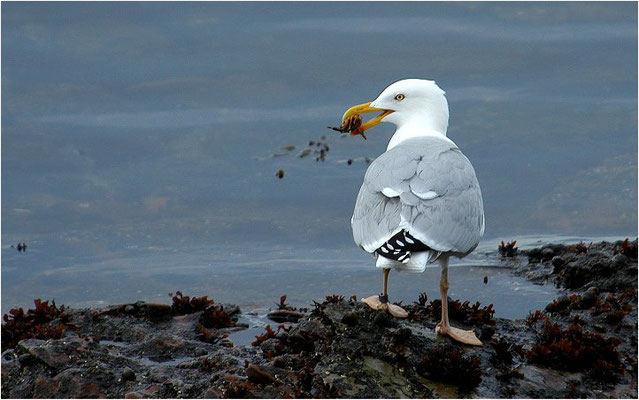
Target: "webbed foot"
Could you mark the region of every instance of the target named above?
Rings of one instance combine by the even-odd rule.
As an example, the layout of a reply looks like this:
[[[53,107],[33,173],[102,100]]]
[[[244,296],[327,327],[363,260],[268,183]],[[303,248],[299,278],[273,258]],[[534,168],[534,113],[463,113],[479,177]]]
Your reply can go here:
[[[456,328],[449,325],[444,327],[440,322],[435,329],[438,334],[447,336],[456,341],[464,344],[471,345],[482,346],[482,342],[478,339],[473,330],[468,330],[468,331]]]
[[[381,308],[382,303],[380,300],[378,295],[374,295],[366,298],[362,298],[362,302],[368,305],[371,309],[376,310],[382,309]]]
[[[396,305],[389,303],[386,299],[380,299],[380,295],[376,295],[361,299],[363,300],[361,301],[366,304],[371,308],[375,310],[382,310],[397,318],[405,318],[409,315],[404,309]],[[387,301],[381,301],[385,300]]]

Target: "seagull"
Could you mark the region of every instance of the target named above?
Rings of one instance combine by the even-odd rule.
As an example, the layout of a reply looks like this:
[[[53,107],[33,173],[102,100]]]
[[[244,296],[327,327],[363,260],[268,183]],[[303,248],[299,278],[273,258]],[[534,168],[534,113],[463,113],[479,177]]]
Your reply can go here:
[[[383,270],[383,290],[381,294],[361,299],[374,310],[384,310],[395,317],[404,318],[408,315],[404,309],[388,301],[388,277],[391,269],[422,273],[428,264],[438,262],[441,268],[440,290],[441,298],[441,320],[436,327],[436,332],[464,344],[475,345],[482,344],[472,330],[466,331],[451,326],[448,317],[448,269],[450,256],[463,258],[476,248],[484,232],[485,224],[481,191],[473,166],[454,142],[447,137],[449,111],[445,93],[433,80],[407,79],[390,84],[373,102],[353,106],[344,113],[342,123],[356,115],[380,111],[378,116],[354,129],[350,134],[357,135],[382,122],[394,124],[397,128],[389,142],[385,153],[374,160],[368,168],[357,198],[351,222],[355,243],[376,258],[376,267]]]

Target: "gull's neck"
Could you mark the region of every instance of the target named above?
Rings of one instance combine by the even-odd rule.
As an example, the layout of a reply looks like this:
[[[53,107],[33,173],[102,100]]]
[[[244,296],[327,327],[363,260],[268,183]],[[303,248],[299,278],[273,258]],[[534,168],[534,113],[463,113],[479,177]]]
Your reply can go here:
[[[426,127],[421,124],[412,124],[403,124],[397,128],[390,140],[387,147],[387,151],[405,141],[406,140],[419,137],[438,137],[453,144],[455,143],[446,136],[446,131],[442,132],[438,130]]]

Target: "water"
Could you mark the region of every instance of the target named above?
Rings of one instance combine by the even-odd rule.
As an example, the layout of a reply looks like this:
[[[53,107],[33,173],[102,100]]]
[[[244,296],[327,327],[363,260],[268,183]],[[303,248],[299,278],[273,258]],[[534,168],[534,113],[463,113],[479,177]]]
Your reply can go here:
[[[167,302],[169,292],[209,296],[263,312],[284,293],[294,305],[303,306],[332,293],[367,295],[378,292],[381,279],[368,256],[353,246],[348,220],[367,165],[362,160],[382,153],[393,130],[389,125],[369,130],[368,139],[340,137],[325,126],[336,125],[346,107],[373,99],[387,84],[404,77],[434,78],[446,90],[451,112],[449,135],[474,164],[483,192],[486,215],[486,249],[496,249],[495,240],[539,236],[543,242],[565,237],[637,236],[637,4],[628,3],[161,3],[2,3],[2,312],[38,297],[76,306],[95,306],[141,300]],[[518,317],[554,295],[553,289],[533,286],[500,270],[494,259],[479,253],[451,270],[452,295],[494,303],[499,316]],[[413,301],[422,290],[437,298],[437,270],[418,275],[392,273],[389,289],[396,300]],[[324,134],[331,149],[325,163],[295,155]],[[26,241],[28,251],[21,254],[8,246]],[[285,145],[297,146],[291,154],[276,157]],[[285,171],[284,180],[274,177],[279,168]]]
[[[253,323],[259,325],[266,313],[278,302],[281,295],[287,295],[287,303],[299,307],[310,307],[313,300],[323,300],[326,295],[340,294],[348,298],[353,294],[360,298],[381,292],[381,272],[374,268],[372,258],[354,246],[335,249],[301,248],[253,248],[254,253],[248,255],[241,246],[223,246],[206,248],[129,250],[128,254],[114,255],[106,259],[87,256],[53,256],[35,242],[25,253],[19,253],[14,249],[3,246],[2,312],[16,305],[30,306],[33,299],[39,297],[78,307],[97,307],[141,300],[170,303],[169,294],[179,290],[190,296],[208,296],[218,301],[238,304],[245,314],[256,313],[259,317]],[[513,275],[504,267],[496,253],[498,240],[486,240],[473,254],[462,260],[453,259],[450,271],[450,297],[494,305],[497,317],[520,318],[550,302],[559,292],[551,285],[539,286]],[[414,302],[422,291],[432,299],[439,298],[439,268],[429,268],[422,274],[391,272],[388,288],[393,301]],[[521,249],[550,243],[573,243],[579,241],[615,240],[619,237],[566,237],[531,236],[517,238]],[[488,285],[482,282],[488,276]]]

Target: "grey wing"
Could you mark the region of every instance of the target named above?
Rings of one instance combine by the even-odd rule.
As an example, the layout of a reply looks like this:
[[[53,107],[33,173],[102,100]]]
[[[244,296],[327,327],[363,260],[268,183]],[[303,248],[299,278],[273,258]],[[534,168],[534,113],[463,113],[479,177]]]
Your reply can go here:
[[[413,236],[433,249],[439,251],[465,254],[473,250],[484,232],[484,220],[482,196],[473,167],[468,160],[454,145],[420,141],[415,139],[394,148],[380,156],[369,168],[358,196],[352,220],[353,235],[356,243],[371,254],[392,236],[403,229],[409,231]]]

